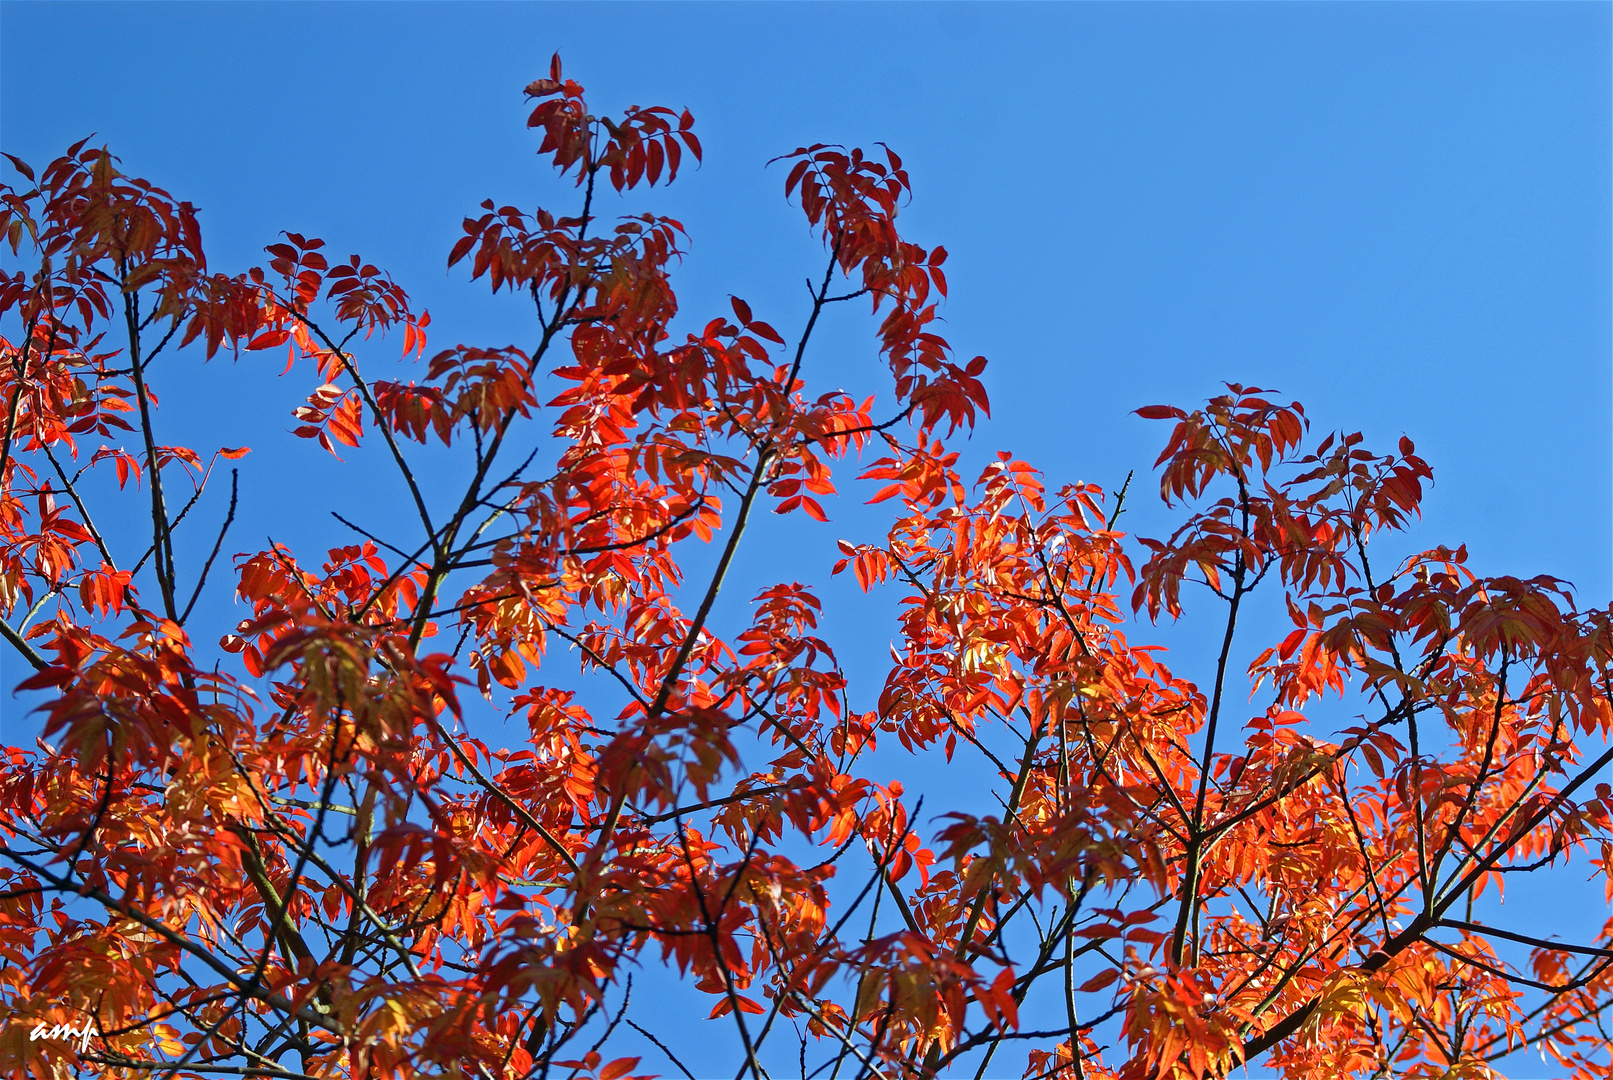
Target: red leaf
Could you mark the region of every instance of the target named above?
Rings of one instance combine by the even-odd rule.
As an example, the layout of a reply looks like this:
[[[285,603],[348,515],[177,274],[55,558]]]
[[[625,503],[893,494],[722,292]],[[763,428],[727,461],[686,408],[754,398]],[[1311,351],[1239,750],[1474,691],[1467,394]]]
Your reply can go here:
[[[1100,990],[1116,981],[1119,975],[1118,969],[1110,968],[1099,973],[1076,988],[1077,992],[1093,992]]]
[[[631,1071],[641,1059],[637,1057],[617,1059],[606,1065],[598,1074],[598,1080],[613,1080]]]
[[[15,156],[6,152],[3,156],[7,158],[17,170],[31,182],[35,181],[35,175],[30,166]]]
[[[282,328],[266,330],[250,340],[246,346],[249,351],[260,350],[275,347],[289,340],[290,334],[288,330]]]
[[[786,341],[768,323],[758,321],[749,323],[747,329],[758,336],[783,346]]]

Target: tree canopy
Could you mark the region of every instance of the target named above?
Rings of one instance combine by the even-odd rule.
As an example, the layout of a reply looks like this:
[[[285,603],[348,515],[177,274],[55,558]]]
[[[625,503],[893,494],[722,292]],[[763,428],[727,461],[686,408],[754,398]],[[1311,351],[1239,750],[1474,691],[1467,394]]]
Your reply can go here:
[[[33,1076],[626,1078],[682,1071],[664,1025],[706,1024],[736,1077],[824,1076],[1218,1077],[1249,1064],[1297,1077],[1499,1076],[1513,1055],[1541,1052],[1576,1077],[1613,1077],[1603,1016],[1613,996],[1613,923],[1559,941],[1485,903],[1515,874],[1609,879],[1610,611],[1580,608],[1563,581],[1478,574],[1461,547],[1369,558],[1417,515],[1432,472],[1408,437],[1387,453],[1349,432],[1313,432],[1302,405],[1236,382],[1201,406],[1138,409],[1161,427],[1157,490],[1177,522],[1166,538],[1131,537],[1116,526],[1131,489],[1056,481],[1005,452],[965,477],[958,446],[988,413],[984,356],[963,360],[941,334],[946,252],[897,231],[912,185],[898,154],[814,144],[783,155],[785,192],[823,243],[805,312],[679,311],[672,279],[687,236],[676,219],[600,216],[595,194],[670,184],[703,154],[691,114],[661,106],[596,117],[558,61],[528,88],[531,127],[564,184],[552,209],[482,203],[446,262],[532,313],[530,345],[428,347],[430,318],[384,270],[287,232],[245,273],[209,268],[195,209],[84,142],[0,190],[9,269],[0,282],[0,637],[35,670],[20,685],[43,719],[42,739],[0,762],[0,1065]],[[237,489],[223,475],[249,448],[166,446],[156,390],[185,357],[279,365],[311,387],[289,433],[332,452],[379,442],[405,508],[395,522],[347,522],[328,551],[236,550]],[[883,510],[887,532],[821,569],[899,601],[884,684],[853,686],[833,649],[814,582],[780,582],[742,599],[723,589],[753,516],[766,511],[830,530],[823,502],[844,487]],[[823,321],[867,304],[889,390],[863,400],[813,380]],[[1154,628],[1162,620],[1203,624],[1205,683],[1178,675]],[[999,813],[976,814],[944,771],[959,757],[984,766]],[[631,984],[646,968],[675,972],[685,993],[646,1010]],[[423,454],[449,455],[463,483],[448,498],[418,476]],[[247,617],[205,626],[207,590],[233,590]],[[209,514],[222,524],[193,566],[174,544]],[[932,763],[923,790],[891,779],[901,758]],[[1258,609],[1288,621],[1272,641],[1245,641]],[[402,349],[413,377],[380,378],[376,358]],[[526,737],[503,745],[486,717],[515,718]]]

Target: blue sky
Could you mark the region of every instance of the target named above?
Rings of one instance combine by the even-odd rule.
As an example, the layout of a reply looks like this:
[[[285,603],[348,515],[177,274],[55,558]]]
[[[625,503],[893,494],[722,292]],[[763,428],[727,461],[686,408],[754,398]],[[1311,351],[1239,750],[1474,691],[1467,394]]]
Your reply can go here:
[[[906,158],[917,186],[906,229],[952,251],[948,332],[960,352],[987,354],[995,420],[975,438],[978,452],[1007,446],[1060,478],[1110,483],[1150,464],[1161,433],[1128,412],[1151,401],[1198,402],[1226,379],[1275,388],[1306,403],[1320,428],[1362,428],[1377,446],[1408,432],[1437,471],[1426,538],[1464,541],[1490,572],[1554,573],[1577,582],[1587,603],[1605,602],[1610,584],[1609,171],[1609,9],[1604,5],[265,5],[47,4],[0,4],[0,134],[7,150],[39,163],[92,131],[137,172],[198,203],[216,267],[244,267],[281,228],[318,234],[391,270],[435,315],[433,342],[521,340],[526,312],[443,273],[443,254],[478,201],[564,197],[534,162],[519,91],[557,48],[600,106],[666,103],[693,109],[708,150],[705,167],[668,192],[623,199],[622,212],[651,208],[683,218],[694,239],[679,293],[701,319],[732,290],[788,324],[812,250],[767,159],[809,141],[888,142]],[[847,322],[848,372],[866,372],[865,325]],[[275,455],[315,456],[278,438]],[[279,386],[288,406],[306,387]]]
[[[531,337],[528,309],[443,270],[460,219],[483,199],[567,207],[573,196],[537,163],[520,92],[557,48],[599,111],[662,103],[694,111],[707,159],[668,191],[634,193],[615,212],[657,211],[681,218],[694,240],[678,283],[684,311],[701,323],[737,293],[782,330],[805,316],[801,281],[822,259],[767,159],[809,142],[888,143],[905,157],[917,192],[902,218],[913,240],[950,249],[946,334],[963,357],[986,354],[994,417],[973,436],[971,460],[1008,448],[1060,481],[1115,484],[1137,469],[1129,527],[1161,522],[1147,477],[1165,431],[1129,413],[1156,401],[1192,406],[1228,380],[1274,388],[1304,402],[1318,429],[1362,430],[1384,450],[1409,433],[1438,480],[1411,544],[1468,543],[1478,573],[1554,574],[1577,583],[1582,604],[1606,605],[1613,580],[1613,426],[1610,422],[1609,6],[1602,4],[1200,4],[988,5],[50,4],[0,3],[0,143],[37,166],[92,131],[135,172],[198,204],[214,269],[244,269],[283,228],[319,236],[390,270],[433,315],[432,345],[521,343]],[[243,509],[231,548],[262,547],[268,535],[308,551],[344,541],[328,509],[384,526],[400,492],[362,480],[372,459],[359,452],[344,466],[289,434],[291,409],[313,385],[261,357],[174,369],[160,418],[172,442],[255,447],[241,464]],[[763,525],[746,551],[735,611],[747,582],[823,579],[837,537],[874,539],[883,517],[843,502],[829,527]],[[827,386],[880,391],[868,322],[851,314],[831,326],[809,362]],[[889,630],[834,614],[842,585],[828,587],[831,629],[859,648],[866,707]]]

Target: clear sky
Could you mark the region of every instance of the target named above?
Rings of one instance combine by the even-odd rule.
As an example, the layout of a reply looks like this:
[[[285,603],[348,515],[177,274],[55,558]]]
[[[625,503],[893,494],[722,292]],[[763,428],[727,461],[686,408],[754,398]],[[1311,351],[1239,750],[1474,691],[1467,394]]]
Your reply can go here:
[[[1116,484],[1135,467],[1141,493],[1164,431],[1129,414],[1145,403],[1196,404],[1227,380],[1274,388],[1303,402],[1320,429],[1361,430],[1386,451],[1406,432],[1436,472],[1417,544],[1468,543],[1478,573],[1555,574],[1578,584],[1582,604],[1607,605],[1613,578],[1613,358],[1610,354],[1610,7],[1605,4],[711,4],[48,4],[0,3],[0,144],[37,166],[92,131],[136,173],[199,205],[213,268],[233,272],[255,263],[282,228],[320,236],[389,270],[433,313],[433,345],[522,343],[531,335],[527,309],[443,269],[461,217],[483,200],[569,207],[571,195],[537,164],[520,91],[557,48],[600,112],[634,103],[690,107],[707,151],[703,169],[619,206],[680,217],[694,240],[678,286],[685,313],[702,323],[738,292],[781,330],[804,317],[802,279],[821,259],[767,159],[809,142],[888,143],[906,159],[917,193],[902,217],[913,240],[950,249],[946,334],[963,357],[986,354],[994,417],[974,435],[971,458],[1008,448],[1063,480]],[[276,381],[279,364],[257,358],[169,377],[163,413],[177,443],[255,446],[242,464],[241,546],[346,542],[324,514],[338,508],[384,523],[398,492],[358,483],[365,457],[344,466],[286,432],[308,379]],[[745,580],[822,580],[838,536],[872,540],[881,517],[841,504],[822,530],[763,528],[746,555]],[[849,387],[879,389],[867,323],[848,316],[811,362]],[[889,630],[846,627],[876,665]],[[1144,533],[1159,516],[1140,495],[1127,525]]]
[[[987,354],[995,420],[976,437],[977,452],[1007,447],[1063,478],[1109,483],[1150,464],[1161,433],[1128,412],[1151,401],[1198,402],[1226,379],[1275,388],[1306,403],[1319,426],[1363,429],[1377,446],[1408,432],[1437,471],[1426,539],[1467,541],[1482,572],[1555,573],[1579,584],[1585,603],[1606,603],[1610,585],[1609,6],[1600,4],[736,5],[40,4],[0,4],[0,135],[7,150],[38,163],[92,131],[137,172],[198,203],[216,267],[244,267],[281,228],[318,234],[389,269],[435,313],[434,343],[519,341],[526,332],[521,306],[490,302],[442,269],[460,217],[485,197],[526,202],[563,194],[537,168],[519,91],[557,49],[600,106],[664,103],[693,109],[708,152],[705,168],[671,190],[622,205],[681,216],[694,239],[679,294],[700,320],[731,291],[789,324],[812,251],[768,158],[810,141],[887,142],[905,156],[917,187],[907,230],[952,252],[948,334],[963,355]],[[866,371],[863,326],[846,335]],[[316,456],[279,438],[274,453]],[[289,405],[307,389],[276,389]]]

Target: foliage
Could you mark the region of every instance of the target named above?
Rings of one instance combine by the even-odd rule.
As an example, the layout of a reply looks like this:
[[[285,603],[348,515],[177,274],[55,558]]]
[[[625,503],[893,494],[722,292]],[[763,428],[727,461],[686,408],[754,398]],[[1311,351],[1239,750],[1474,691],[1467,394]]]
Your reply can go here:
[[[528,90],[542,151],[580,192],[570,214],[483,203],[447,260],[533,308],[535,347],[426,349],[429,318],[384,271],[295,232],[267,247],[268,265],[232,277],[208,269],[195,210],[83,144],[1,192],[0,228],[18,265],[2,281],[0,633],[37,670],[20,685],[42,702],[43,740],[0,764],[0,1062],[26,1075],[616,1077],[665,1068],[616,1049],[664,1045],[651,1028],[688,1001],[629,1012],[634,966],[683,972],[696,1013],[732,1035],[736,1073],[918,1077],[987,1067],[1001,1047],[1022,1047],[1027,1077],[1214,1077],[1259,1061],[1289,1076],[1486,1076],[1507,1053],[1536,1047],[1576,1076],[1610,1076],[1600,1018],[1613,992],[1609,926],[1573,945],[1482,922],[1481,893],[1582,856],[1606,879],[1613,791],[1594,779],[1609,763],[1609,612],[1580,610],[1559,581],[1476,576],[1458,547],[1375,568],[1367,544],[1415,518],[1431,472],[1407,439],[1382,456],[1351,434],[1313,438],[1302,407],[1236,384],[1198,410],[1140,409],[1170,426],[1158,473],[1180,524],[1167,540],[1135,540],[1114,529],[1121,500],[1087,483],[1051,489],[1033,467],[1002,453],[968,486],[954,441],[987,412],[983,357],[960,363],[937,330],[946,251],[906,241],[895,226],[911,184],[899,156],[815,144],[787,155],[786,187],[823,243],[826,263],[794,345],[741,300],[674,333],[679,222],[647,214],[606,222],[593,209],[600,179],[620,192],[672,181],[701,151],[690,114],[655,108],[596,118],[557,60]],[[312,385],[293,432],[334,452],[379,439],[407,496],[415,538],[365,536],[312,559],[279,545],[234,557],[239,626],[193,626],[204,584],[218,581],[237,496],[204,563],[180,567],[173,534],[242,448],[205,452],[159,443],[153,365],[183,347],[278,355]],[[858,711],[808,584],[778,583],[755,596],[746,625],[719,637],[718,600],[752,515],[763,509],[820,520],[853,455],[890,525],[879,543],[844,542],[834,572],[901,597],[897,645],[874,709]],[[808,385],[808,345],[822,315],[858,297],[870,301],[893,398],[885,407]],[[983,817],[890,780],[893,757],[987,762],[1003,812]],[[1189,584],[1210,607],[1213,679],[1202,686],[1173,673],[1134,615],[1184,617]],[[1257,592],[1285,608],[1293,629],[1246,664],[1233,646]],[[439,443],[471,477],[456,499],[433,503],[408,443]],[[389,333],[425,368],[407,383],[374,378],[359,359]],[[526,742],[501,749],[475,736],[479,695],[526,723]],[[589,693],[564,689],[555,650],[580,657]],[[544,429],[552,467],[515,460]],[[712,572],[694,579],[688,553],[710,547]],[[540,401],[540,372],[564,388]]]

